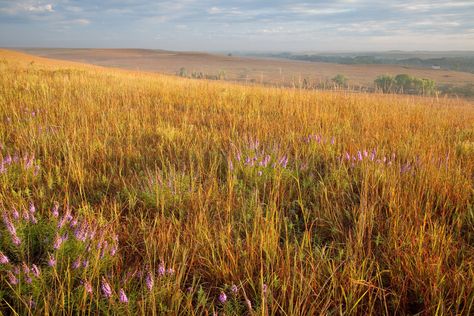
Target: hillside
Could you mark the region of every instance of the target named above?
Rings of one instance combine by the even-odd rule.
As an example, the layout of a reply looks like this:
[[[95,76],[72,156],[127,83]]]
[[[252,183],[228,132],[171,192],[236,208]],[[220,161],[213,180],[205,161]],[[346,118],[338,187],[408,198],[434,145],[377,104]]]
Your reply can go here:
[[[234,84],[220,81],[194,80],[159,74],[94,66],[42,58],[11,51],[0,50],[0,202],[3,222],[0,226],[0,312],[24,314],[223,315],[346,315],[441,314],[473,315],[474,308],[474,104],[464,100],[393,95],[315,91]],[[127,50],[122,64],[93,54],[96,64],[128,68],[129,58],[147,61],[140,53],[132,58]],[[257,73],[253,63],[276,69],[286,61],[237,61]],[[294,62],[301,70],[319,66]],[[173,72],[175,66],[156,64],[154,71],[167,66]],[[372,72],[360,69],[361,78]],[[236,61],[218,56],[223,63]]]
[[[451,85],[455,87],[460,87],[470,83],[474,83],[474,74],[447,70],[437,70],[399,65],[380,65],[374,64],[350,65],[322,62],[309,62],[285,59],[269,58],[240,57],[191,52],[177,52],[157,50],[137,49],[49,49],[33,48],[21,50],[31,54],[51,58],[81,62],[110,67],[174,74],[178,74],[183,67],[190,76],[193,72],[211,76],[223,71],[227,80],[241,82],[253,82],[273,85],[290,86],[300,85],[305,79],[313,85],[330,82],[332,78],[338,74],[342,74],[348,77],[350,86],[356,89],[365,89],[373,87],[373,82],[379,76],[384,74],[395,75],[405,73],[416,77],[434,79],[438,85]]]

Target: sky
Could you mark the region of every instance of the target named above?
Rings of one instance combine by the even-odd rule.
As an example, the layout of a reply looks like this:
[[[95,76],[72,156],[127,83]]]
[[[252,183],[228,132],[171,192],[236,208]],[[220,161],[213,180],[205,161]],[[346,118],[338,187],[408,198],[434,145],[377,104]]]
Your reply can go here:
[[[380,1],[366,0],[315,0],[311,1],[269,0],[264,1],[252,0],[119,0],[0,0],[0,46],[4,47],[141,48],[204,51],[370,51],[397,50],[474,50],[474,0],[384,0]]]

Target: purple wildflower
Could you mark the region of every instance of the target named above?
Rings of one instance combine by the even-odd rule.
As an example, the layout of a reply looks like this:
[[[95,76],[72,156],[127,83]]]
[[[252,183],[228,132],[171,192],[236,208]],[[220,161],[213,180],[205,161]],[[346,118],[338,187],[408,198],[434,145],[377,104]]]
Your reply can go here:
[[[21,241],[18,236],[14,235],[16,236],[12,236],[12,242],[17,246],[21,244]]]
[[[3,220],[5,225],[11,236],[16,236],[16,230],[14,225],[11,221],[5,211],[3,214]]]
[[[7,272],[8,278],[8,282],[12,285],[16,285],[18,282],[18,280],[14,274],[10,271]]]
[[[262,292],[265,296],[267,294],[268,288],[267,284],[263,284],[262,287]]]
[[[50,255],[49,253],[48,264],[50,267],[54,267],[56,264],[56,260],[52,255],[51,257],[51,253]]]
[[[9,263],[9,259],[8,258],[4,253],[0,251],[0,264],[5,264]]]
[[[108,299],[112,296],[112,290],[110,286],[110,285],[105,278],[102,278],[102,281],[101,288],[104,296]]]
[[[89,264],[89,261],[88,260],[84,260],[82,264],[83,268],[87,268]]]
[[[231,287],[231,291],[233,294],[237,294],[238,290],[238,288],[234,283]]]
[[[32,203],[34,202],[30,202],[29,208],[29,212],[32,214],[35,214],[36,210],[36,208],[34,204]]]
[[[92,286],[90,282],[91,281],[85,281],[84,284],[84,288],[86,292],[87,293],[91,294],[93,293]]]
[[[84,225],[83,224],[80,228],[76,228],[74,232],[74,234],[76,239],[81,241],[85,241],[86,237],[86,233],[85,229],[86,229]]]
[[[173,268],[168,268],[166,272],[168,275],[173,275],[175,272]]]
[[[128,302],[128,297],[126,295],[125,291],[121,288],[119,292],[119,298],[120,302],[125,303],[127,304]]]
[[[16,220],[18,220],[20,216],[18,211],[14,208],[12,214],[13,218]]]
[[[30,276],[28,274],[25,278],[25,282],[28,284],[31,284],[32,282],[32,280]]]
[[[165,267],[163,263],[160,263],[158,267],[158,274],[159,276],[163,276],[165,273],[166,272]]]
[[[30,309],[34,309],[36,306],[36,305],[35,301],[31,298],[30,297],[28,304],[28,305]]]
[[[222,304],[224,304],[227,300],[227,295],[223,292],[221,292],[218,297],[219,302]]]
[[[147,288],[151,291],[153,288],[154,284],[154,280],[153,276],[149,271],[146,276],[146,280],[145,280]]]
[[[30,269],[26,263],[24,262],[23,261],[22,266],[23,271],[25,274],[29,274],[30,270]]]
[[[58,236],[60,235],[58,233],[55,238],[54,245],[55,246],[53,246],[55,250],[58,250],[60,248],[63,241],[62,237]]]
[[[363,160],[363,157],[361,152],[359,150],[358,153],[358,160],[361,161]]]
[[[62,228],[68,220],[68,215],[69,215],[68,213],[66,214],[59,220],[58,224],[58,228]],[[70,210],[66,211],[69,212],[69,211]]]
[[[52,214],[56,219],[59,215],[59,204],[57,203],[55,203],[52,209]]]
[[[81,259],[79,258],[78,258],[73,262],[72,267],[72,268],[76,270],[77,269],[80,267],[81,263]]]
[[[39,277],[40,275],[40,271],[38,267],[34,264],[32,264],[32,266],[31,270],[33,274],[35,277]]]

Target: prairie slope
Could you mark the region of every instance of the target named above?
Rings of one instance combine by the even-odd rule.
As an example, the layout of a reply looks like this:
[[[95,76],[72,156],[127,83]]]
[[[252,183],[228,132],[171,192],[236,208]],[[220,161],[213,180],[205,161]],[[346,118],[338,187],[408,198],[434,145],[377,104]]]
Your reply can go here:
[[[175,52],[158,50],[136,49],[45,49],[35,48],[21,50],[34,55],[52,58],[89,63],[102,66],[175,74],[183,67],[190,73],[194,71],[210,74],[216,74],[221,70],[225,70],[227,79],[233,81],[251,81],[262,83],[281,85],[291,85],[299,82],[306,78],[315,83],[323,82],[332,78],[337,74],[345,74],[349,79],[349,84],[356,86],[371,87],[376,77],[382,74],[394,75],[404,73],[419,77],[433,79],[439,84],[463,85],[467,83],[474,83],[474,74],[451,71],[399,66],[395,65],[346,65],[327,63],[296,61],[281,59],[239,57],[191,52]]]
[[[0,203],[2,219],[0,226],[0,314],[151,315],[297,315],[472,315],[474,311],[474,107],[467,101],[453,99],[321,91],[240,85],[224,82],[185,79],[172,76],[56,61],[0,50]],[[128,295],[128,305],[121,294]]]

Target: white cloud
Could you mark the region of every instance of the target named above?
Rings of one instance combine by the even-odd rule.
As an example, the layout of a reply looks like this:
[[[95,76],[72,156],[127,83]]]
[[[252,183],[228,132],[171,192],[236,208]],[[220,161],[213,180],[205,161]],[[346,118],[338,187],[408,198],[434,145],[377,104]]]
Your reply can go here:
[[[75,24],[84,25],[88,25],[92,22],[90,20],[86,19],[74,19],[76,20],[72,20],[71,23]]]
[[[0,12],[2,12],[10,15],[14,15],[24,13],[50,13],[55,12],[52,3],[45,4],[41,4],[37,2],[29,1],[18,1],[12,3],[8,6],[4,8],[0,8]]]

